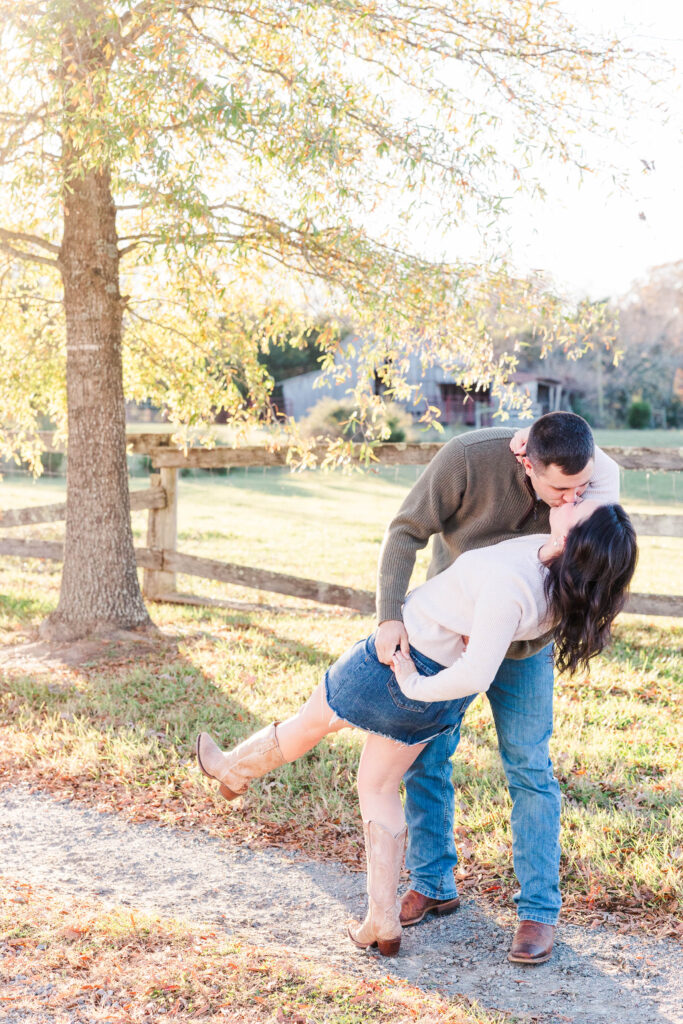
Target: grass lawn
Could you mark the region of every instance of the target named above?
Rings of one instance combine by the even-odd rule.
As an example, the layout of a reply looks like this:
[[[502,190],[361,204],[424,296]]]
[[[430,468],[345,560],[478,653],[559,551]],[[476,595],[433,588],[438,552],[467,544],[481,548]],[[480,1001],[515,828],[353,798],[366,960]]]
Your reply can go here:
[[[362,474],[304,472],[295,474],[286,469],[242,469],[223,474],[197,471],[180,477],[178,526],[180,551],[324,580],[334,583],[374,590],[378,550],[385,528],[423,467],[388,467]],[[683,576],[683,540],[676,538],[642,538],[640,542],[641,554],[634,590],[653,593],[678,593]],[[622,471],[623,501],[627,509],[642,512],[677,512],[683,509],[683,481],[676,481],[681,474]],[[64,500],[65,480],[42,478],[36,481],[8,474],[0,483],[0,509],[45,504]],[[61,537],[62,524],[13,529],[11,536]],[[225,594],[224,586],[209,581],[180,580],[182,590],[196,589],[214,598]],[[136,544],[145,545],[147,513],[133,513]],[[423,579],[429,556],[423,551],[417,558],[415,580]],[[131,486],[146,487],[146,478],[136,478]]]
[[[650,429],[636,430],[628,428],[610,429],[602,429],[596,428],[593,432],[599,445],[604,446],[647,447],[663,447],[678,448],[683,447],[683,429]],[[418,441],[429,435],[430,440],[446,439],[459,433],[466,432],[473,428],[464,427],[460,425],[450,425],[441,432],[431,430],[426,432],[416,427],[412,440]],[[169,425],[164,423],[139,423],[127,424],[127,433],[169,433]],[[236,435],[234,429],[227,426],[217,425],[214,429],[217,443],[233,443]],[[267,434],[256,427],[250,434],[249,443],[257,444],[262,443]],[[494,425],[506,426],[505,422]]]
[[[0,684],[0,771],[5,782],[29,781],[51,792],[117,811],[135,820],[149,819],[254,843],[272,843],[361,867],[360,824],[353,782],[362,736],[351,732],[326,741],[307,757],[254,786],[242,803],[229,809],[193,768],[192,742],[199,727],[211,730],[228,746],[266,722],[286,716],[306,698],[332,659],[373,628],[371,619],[212,583],[180,578],[180,589],[263,602],[256,611],[154,606],[154,621],[180,639],[142,660],[133,658],[46,674],[5,672]],[[562,871],[567,920],[611,920],[624,928],[642,927],[663,934],[683,934],[679,916],[683,886],[683,829],[680,718],[682,622],[624,616],[617,625],[615,643],[586,676],[558,680],[553,758],[564,796]],[[179,529],[181,550],[371,589],[381,533],[416,474],[414,469],[359,476],[245,472],[181,479]],[[454,771],[459,801],[455,825],[460,854],[459,885],[501,908],[510,906],[516,884],[512,873],[508,800],[487,701],[480,697],[470,709]],[[0,639],[11,644],[55,606],[58,597],[59,565],[6,558],[0,567]],[[683,540],[644,539],[636,589],[677,593],[683,576]],[[50,480],[32,484],[7,477],[0,485],[0,507],[59,501],[59,488]],[[59,526],[31,527],[33,536],[57,536]],[[144,513],[134,515],[139,542],[144,542]]]
[[[649,429],[637,430],[625,428],[619,429],[595,429],[594,433],[597,443],[601,446],[672,448],[683,448],[683,429],[673,429],[669,430],[657,429]]]

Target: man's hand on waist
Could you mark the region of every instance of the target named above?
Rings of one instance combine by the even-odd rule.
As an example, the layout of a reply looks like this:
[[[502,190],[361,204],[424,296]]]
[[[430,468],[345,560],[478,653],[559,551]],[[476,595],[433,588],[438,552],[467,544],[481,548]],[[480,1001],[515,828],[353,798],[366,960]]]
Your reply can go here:
[[[386,620],[377,627],[375,638],[375,646],[378,660],[384,664],[391,665],[394,654],[398,646],[404,655],[409,656],[409,644],[408,635],[404,623],[399,620]]]

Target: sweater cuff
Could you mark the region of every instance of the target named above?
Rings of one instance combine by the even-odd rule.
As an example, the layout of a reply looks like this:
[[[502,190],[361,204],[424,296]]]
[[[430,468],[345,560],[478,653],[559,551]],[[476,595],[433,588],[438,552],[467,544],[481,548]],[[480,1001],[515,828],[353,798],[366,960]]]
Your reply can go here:
[[[403,608],[403,601],[398,601],[386,600],[380,601],[378,598],[377,605],[377,622],[379,624],[385,621],[403,621],[402,606]]]
[[[399,687],[404,696],[410,699],[425,702],[425,697],[420,695],[420,689],[424,687],[424,678],[416,670],[402,682],[397,679]]]

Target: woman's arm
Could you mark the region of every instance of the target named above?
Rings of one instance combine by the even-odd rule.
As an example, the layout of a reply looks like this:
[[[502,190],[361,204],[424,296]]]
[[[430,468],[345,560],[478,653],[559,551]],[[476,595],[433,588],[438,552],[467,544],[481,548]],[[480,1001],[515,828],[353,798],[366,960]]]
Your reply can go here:
[[[397,652],[392,665],[401,690],[409,698],[426,702],[458,699],[473,694],[486,691],[493,681],[513,639],[522,615],[521,606],[514,597],[508,597],[501,588],[487,587],[477,601],[469,641],[466,649],[454,664],[431,676],[423,676],[418,673],[412,660]]]
[[[603,451],[596,446],[594,456],[594,468],[592,477],[586,490],[583,495],[584,499],[597,501],[601,503],[615,503],[619,501],[620,480],[619,465]]]

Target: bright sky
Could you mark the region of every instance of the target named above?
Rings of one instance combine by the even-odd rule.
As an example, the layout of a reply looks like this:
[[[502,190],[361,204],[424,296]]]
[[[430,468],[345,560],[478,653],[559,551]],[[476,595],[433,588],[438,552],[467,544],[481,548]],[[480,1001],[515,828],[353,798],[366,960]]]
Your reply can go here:
[[[624,143],[607,147],[604,155],[628,176],[628,192],[618,191],[608,176],[592,176],[580,186],[557,171],[547,182],[549,196],[545,203],[515,199],[508,224],[513,259],[520,270],[538,269],[551,272],[558,287],[595,299],[627,292],[632,281],[646,274],[649,267],[683,259],[683,93],[680,73],[660,89],[658,98],[669,104],[669,123],[660,125],[661,115],[652,109],[624,126]],[[626,44],[637,50],[663,51],[683,69],[683,4],[670,0],[570,0],[559,0],[559,6],[580,26],[617,35]],[[654,165],[654,171],[646,172],[642,160]],[[641,86],[643,99],[651,98]]]

